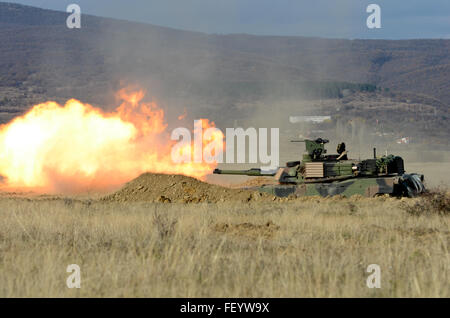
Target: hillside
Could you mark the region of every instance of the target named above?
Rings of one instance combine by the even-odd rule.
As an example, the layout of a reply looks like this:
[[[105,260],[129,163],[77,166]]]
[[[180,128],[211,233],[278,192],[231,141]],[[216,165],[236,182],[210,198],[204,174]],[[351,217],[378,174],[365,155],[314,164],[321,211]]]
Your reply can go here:
[[[287,37],[261,37],[246,35],[231,35],[216,38],[218,45],[223,48],[237,50],[266,57],[300,69],[305,68],[316,77],[342,81],[357,82],[368,82],[379,86],[425,94],[432,96],[448,104],[450,100],[450,94],[448,88],[450,84],[450,40],[354,40]]]
[[[403,117],[401,111],[395,117],[417,120],[416,109],[427,109],[434,117],[432,124],[443,127],[448,119],[450,96],[448,88],[450,83],[450,40],[354,40],[275,36],[258,36],[238,34],[222,35],[183,31],[151,25],[83,15],[81,29],[68,29],[65,24],[68,13],[0,2],[0,121],[4,123],[34,104],[51,99],[62,102],[73,97],[103,107],[114,105],[114,92],[125,84],[137,84],[149,90],[149,95],[166,104],[188,108],[192,116],[208,116],[212,114],[229,121],[240,112],[251,117],[251,109],[240,111],[238,105],[263,101],[270,104],[285,100],[336,99],[332,103],[341,102],[345,88],[358,95],[346,99],[358,99],[361,93],[369,100],[375,90],[380,94],[389,91],[393,103],[421,99],[420,108],[400,108],[411,112]],[[388,112],[379,111],[379,118],[395,123]],[[358,116],[372,117],[364,112],[359,112]],[[444,134],[450,133],[444,127]]]

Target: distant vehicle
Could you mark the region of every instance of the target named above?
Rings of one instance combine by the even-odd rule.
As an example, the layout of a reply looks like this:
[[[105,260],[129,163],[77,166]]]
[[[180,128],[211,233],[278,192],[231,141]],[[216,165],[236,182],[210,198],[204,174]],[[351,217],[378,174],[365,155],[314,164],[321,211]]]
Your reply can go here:
[[[424,176],[416,173],[406,174],[404,168],[404,162],[401,157],[392,155],[377,157],[374,147],[374,158],[362,160],[348,159],[344,143],[340,143],[337,148],[337,154],[326,155],[325,144],[330,141],[320,138],[315,139],[293,140],[291,142],[304,142],[306,150],[301,161],[286,162],[286,166],[272,172],[265,172],[258,168],[254,168],[247,170],[227,170],[215,169],[213,173],[218,174],[258,176],[274,176],[279,184],[267,184],[259,187],[249,188],[273,194],[280,197],[293,196],[309,196],[318,195],[323,197],[336,195],[349,196],[357,194],[369,197],[386,194],[401,196],[413,197],[425,191]]]
[[[397,145],[398,144],[409,144],[410,142],[410,138],[408,137],[403,137],[396,140]]]
[[[294,124],[297,123],[303,123],[307,122],[316,123],[321,123],[329,121],[331,121],[331,116],[290,116],[289,118],[289,122]]]

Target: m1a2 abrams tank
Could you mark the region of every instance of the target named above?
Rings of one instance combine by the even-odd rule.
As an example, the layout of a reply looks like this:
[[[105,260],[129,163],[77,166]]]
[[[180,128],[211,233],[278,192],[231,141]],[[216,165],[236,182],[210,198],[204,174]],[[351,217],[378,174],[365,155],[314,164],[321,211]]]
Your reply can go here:
[[[287,162],[286,166],[280,168],[275,172],[266,173],[257,168],[253,168],[249,170],[227,170],[215,169],[214,174],[242,175],[253,176],[274,176],[279,184],[267,184],[253,189],[273,194],[280,197],[285,197],[290,195],[299,196],[308,196],[319,195],[323,197],[337,195],[349,196],[357,194],[369,197],[386,194],[397,196],[404,196],[413,197],[425,191],[423,182],[424,176],[420,174],[406,174],[402,157],[392,155],[377,157],[374,147],[374,158],[362,160],[348,159],[344,143],[338,144],[337,154],[326,155],[325,144],[330,141],[319,138],[314,140],[295,140],[291,142],[304,142],[306,150],[301,161]]]

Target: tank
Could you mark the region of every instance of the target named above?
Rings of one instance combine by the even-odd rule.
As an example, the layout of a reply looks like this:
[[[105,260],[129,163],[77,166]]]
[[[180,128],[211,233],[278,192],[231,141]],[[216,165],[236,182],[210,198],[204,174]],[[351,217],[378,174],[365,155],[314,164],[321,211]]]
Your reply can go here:
[[[291,140],[291,142],[300,142],[305,144],[305,152],[300,160],[287,162],[285,166],[271,172],[265,172],[258,168],[254,168],[247,170],[231,170],[215,169],[213,174],[243,175],[259,177],[264,176],[272,176],[279,182],[275,184],[267,184],[257,187],[247,188],[273,194],[280,197],[293,196],[327,196],[340,195],[348,197],[357,194],[368,197],[373,197],[387,194],[395,196],[401,196],[414,197],[425,191],[423,174],[411,173],[409,174],[405,172],[403,159],[399,156],[389,155],[377,157],[375,147],[373,158],[361,160],[349,159],[343,142],[338,145],[336,154],[328,154],[325,145],[330,141],[320,138],[313,140],[308,139],[302,140]]]

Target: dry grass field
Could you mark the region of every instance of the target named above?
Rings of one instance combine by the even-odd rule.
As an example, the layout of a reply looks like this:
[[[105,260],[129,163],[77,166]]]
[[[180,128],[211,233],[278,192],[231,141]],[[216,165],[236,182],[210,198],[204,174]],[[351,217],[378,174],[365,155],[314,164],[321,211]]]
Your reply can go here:
[[[381,197],[373,199],[353,198],[306,198],[285,202],[252,202],[245,204],[238,202],[187,204],[139,202],[104,202],[86,199],[56,198],[33,199],[4,197],[0,201],[0,297],[352,297],[450,297],[449,244],[450,240],[448,206],[433,205],[423,199],[400,199]],[[81,269],[81,288],[69,289],[66,285],[67,274],[66,269],[69,264],[78,264]],[[370,289],[366,285],[368,264],[379,264],[381,268],[381,288]]]

